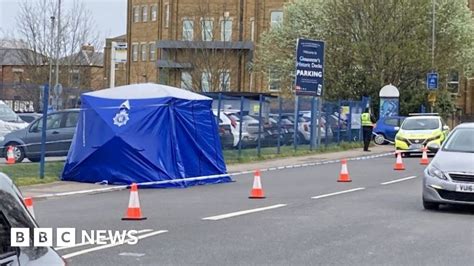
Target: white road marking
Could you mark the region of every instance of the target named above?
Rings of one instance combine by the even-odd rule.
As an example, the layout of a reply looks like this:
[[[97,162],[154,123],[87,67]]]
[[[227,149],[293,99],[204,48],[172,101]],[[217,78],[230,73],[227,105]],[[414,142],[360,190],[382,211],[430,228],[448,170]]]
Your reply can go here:
[[[407,177],[399,179],[386,182],[380,184],[382,185],[386,185],[400,182],[413,179],[417,177],[418,176],[411,176]]]
[[[73,246],[63,247],[55,247],[55,249],[56,251],[63,250],[67,249],[80,247],[83,246],[96,244],[96,242],[83,242],[78,244],[77,244]],[[138,232],[139,234],[143,233],[147,233],[153,231],[152,229],[146,229],[142,230],[139,230]],[[107,237],[102,240],[107,241],[111,239]]]
[[[336,192],[322,195],[311,197],[313,199],[318,199],[341,194],[353,192],[366,189],[364,187],[360,187],[358,188],[342,191]]]
[[[137,257],[141,257],[145,255],[144,253],[133,253],[127,252],[123,252],[118,254],[120,256],[128,256]]]
[[[123,242],[124,243],[120,243],[108,244],[99,246],[92,248],[86,249],[79,251],[63,255],[62,257],[65,259],[71,258],[77,256],[96,251],[114,247],[117,246],[129,243],[133,239],[128,239]],[[159,230],[161,231],[156,231],[146,234],[138,236],[139,240],[153,236],[160,234],[162,234],[168,232],[167,230]]]
[[[230,218],[238,216],[252,213],[274,209],[287,206],[287,204],[277,204],[271,206],[253,209],[241,211],[225,214],[214,216],[203,218],[201,219],[204,220],[210,220],[215,221],[223,219]]]

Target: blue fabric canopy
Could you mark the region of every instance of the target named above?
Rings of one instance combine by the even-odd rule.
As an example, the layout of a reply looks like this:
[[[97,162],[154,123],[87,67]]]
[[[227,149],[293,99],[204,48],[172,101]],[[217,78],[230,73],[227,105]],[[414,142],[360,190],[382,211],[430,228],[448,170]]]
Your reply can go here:
[[[96,183],[103,182],[114,184],[146,183],[152,187],[185,187],[198,184],[218,183],[232,181],[226,172],[216,121],[211,109],[213,99],[178,88],[155,84],[134,84],[82,94],[81,99],[82,106],[76,130],[62,175],[62,180]]]

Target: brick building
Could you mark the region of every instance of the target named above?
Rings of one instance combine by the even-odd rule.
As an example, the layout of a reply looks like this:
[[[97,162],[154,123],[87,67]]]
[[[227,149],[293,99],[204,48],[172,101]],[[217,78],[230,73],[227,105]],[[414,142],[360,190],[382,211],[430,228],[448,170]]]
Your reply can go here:
[[[126,35],[123,35],[115,37],[106,39],[104,51],[104,76],[106,80],[106,87],[112,87],[126,85],[126,71],[127,49],[127,40]]]
[[[261,33],[282,21],[284,0],[132,0],[128,0],[127,21],[127,42],[129,51],[127,61],[127,83],[156,82],[199,91],[267,91],[267,88],[274,92],[279,90],[277,82],[268,82],[268,77],[252,72],[252,64],[257,42]]]
[[[36,54],[31,50],[24,48],[0,48],[0,97],[16,111],[20,112],[27,111],[32,111],[32,106],[35,111],[38,111],[40,106],[40,86],[48,83],[49,75],[49,68],[48,59],[45,55]],[[81,92],[105,88],[105,84],[103,66],[103,55],[94,51],[93,47],[89,45],[84,45],[78,53],[60,59],[59,76],[59,82],[64,88],[62,97],[63,105],[65,108],[74,106]],[[55,68],[53,68],[53,85],[54,83],[54,74]]]

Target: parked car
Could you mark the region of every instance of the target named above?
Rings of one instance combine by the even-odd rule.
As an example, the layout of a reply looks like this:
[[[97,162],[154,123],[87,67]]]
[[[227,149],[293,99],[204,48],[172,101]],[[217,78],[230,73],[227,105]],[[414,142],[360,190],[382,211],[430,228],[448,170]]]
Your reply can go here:
[[[9,107],[9,106],[2,101],[0,101],[0,142],[3,141],[4,137],[9,133],[16,130],[24,128],[29,124],[25,122]]]
[[[428,149],[436,154],[429,165],[424,171],[422,194],[423,205],[425,209],[438,209],[440,204],[467,204],[474,205],[474,170],[473,166],[474,158],[474,123],[465,123],[457,126],[451,133],[441,147],[438,142],[432,142],[428,144]]]
[[[220,124],[219,127],[219,133],[221,144],[223,148],[232,148],[234,145],[234,137],[232,133],[231,126],[232,125],[224,124]]]
[[[379,119],[376,123],[376,125],[373,131],[375,133],[374,138],[374,142],[379,145],[385,144],[389,143],[386,141],[394,142],[395,138],[395,136],[398,132],[397,127],[399,128],[406,117],[402,116],[388,116],[390,117],[386,117]]]
[[[31,237],[29,246],[23,247],[11,247],[10,233],[12,228],[27,228],[31,231],[38,227],[33,217],[31,216],[23,202],[23,198],[20,192],[9,177],[3,173],[0,173],[0,260],[0,265],[29,265],[33,266],[38,265],[66,265],[64,261],[53,248],[47,247],[34,247],[32,238]]]
[[[24,122],[29,123],[33,122],[36,119],[42,116],[42,114],[36,113],[19,113],[18,115]]]
[[[239,146],[240,127],[239,118],[232,115],[234,111],[222,110],[221,109],[219,120],[219,126],[226,125],[228,125],[225,127],[230,128],[230,129],[233,136],[233,147],[236,148]],[[242,147],[254,145],[253,144],[255,140],[251,138],[250,134],[243,129],[242,132],[241,139],[242,137]],[[213,109],[213,113],[217,118],[217,109]]]
[[[69,109],[60,111],[52,112],[47,115],[46,144],[45,156],[66,156],[69,150],[78,120],[79,109]],[[42,117],[35,120],[25,128],[12,132],[6,135],[1,145],[2,152],[0,154],[6,157],[7,148],[12,145],[16,162],[22,162],[26,158],[33,162],[36,162],[40,160],[41,152],[41,140],[43,121]]]

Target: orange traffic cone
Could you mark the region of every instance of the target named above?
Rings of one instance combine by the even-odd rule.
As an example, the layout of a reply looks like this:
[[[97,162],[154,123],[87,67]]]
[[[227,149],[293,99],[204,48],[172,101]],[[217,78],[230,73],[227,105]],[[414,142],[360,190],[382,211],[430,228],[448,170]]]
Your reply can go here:
[[[420,161],[420,164],[423,165],[428,165],[429,163],[429,161],[427,153],[427,148],[425,147],[421,150],[423,150],[422,157]]]
[[[137,184],[132,182],[129,203],[126,215],[127,216],[121,219],[124,220],[144,220],[148,218],[142,216],[139,199],[138,192]]]
[[[265,198],[263,189],[262,188],[261,180],[260,175],[260,171],[258,170],[256,170],[254,176],[253,188],[252,189],[249,198],[252,199],[261,199]]]
[[[397,152],[396,165],[395,163],[394,170],[405,170],[405,167],[402,161],[402,159],[401,152]]]
[[[35,215],[33,205],[33,201],[31,197],[26,197],[28,198],[24,198],[24,202],[27,208],[27,209],[33,218],[35,218]]]
[[[350,178],[347,166],[347,161],[348,160],[345,159],[341,160],[342,165],[339,178],[337,181],[338,182],[352,182],[352,180]]]
[[[6,163],[9,164],[15,164],[16,160],[15,159],[13,146],[8,146],[7,153],[7,159]]]

